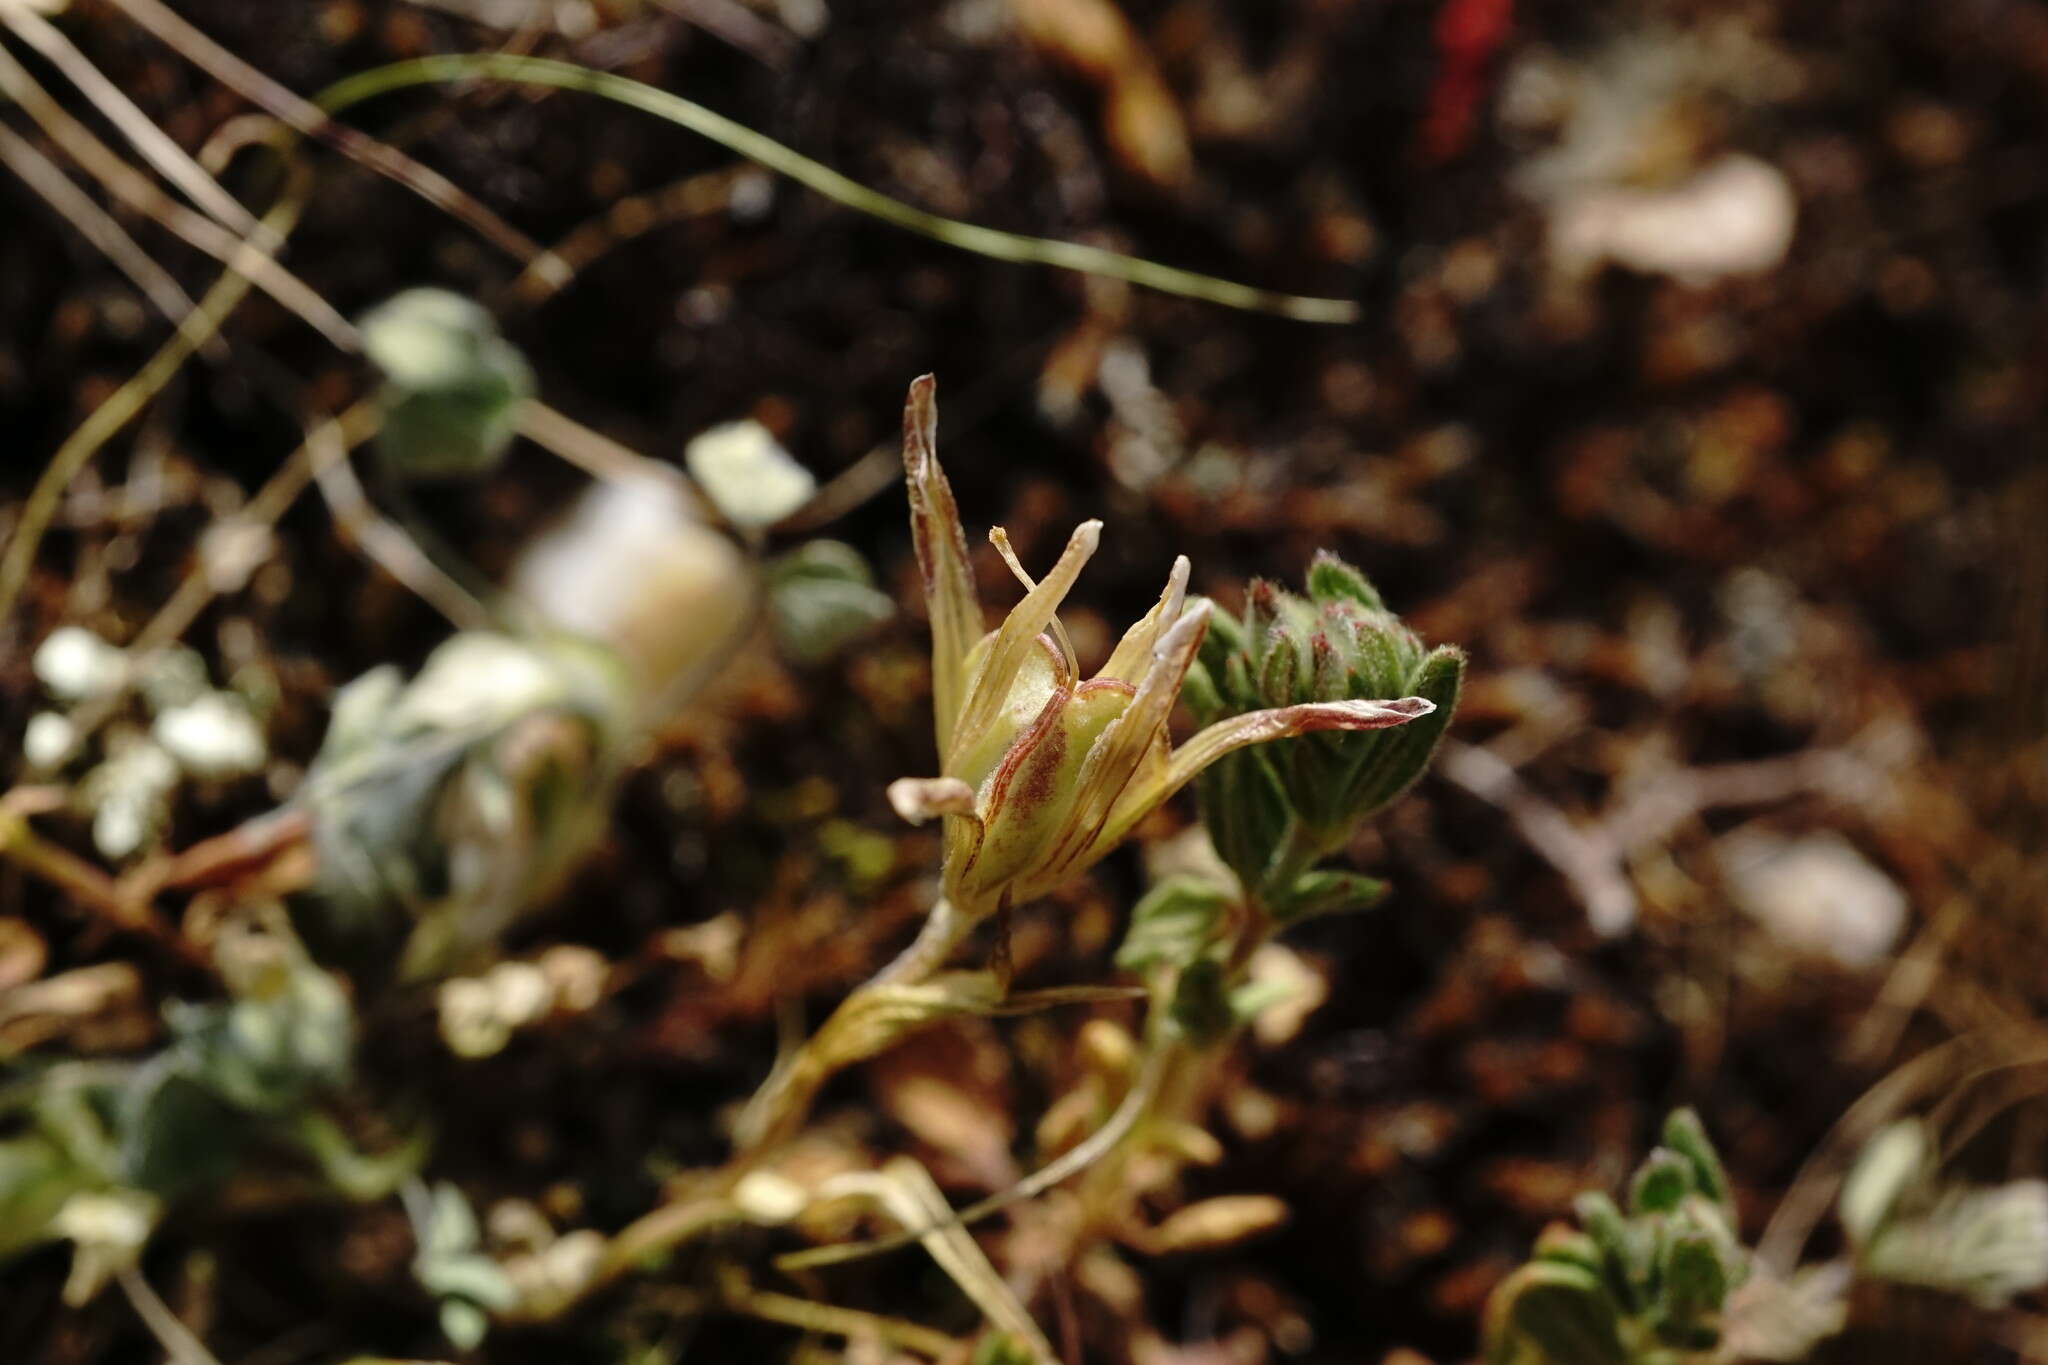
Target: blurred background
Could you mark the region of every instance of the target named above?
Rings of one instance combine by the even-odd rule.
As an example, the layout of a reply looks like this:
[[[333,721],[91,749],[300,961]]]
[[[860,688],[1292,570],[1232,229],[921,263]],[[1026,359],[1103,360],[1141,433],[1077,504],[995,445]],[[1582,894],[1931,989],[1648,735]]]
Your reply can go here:
[[[1255,576],[1296,584],[1318,548],[1356,563],[1419,634],[1470,652],[1464,699],[1433,773],[1353,841],[1347,862],[1394,888],[1371,913],[1314,921],[1284,939],[1296,1009],[1260,1021],[1205,1082],[1203,1157],[1151,1192],[1153,1217],[1222,1194],[1284,1202],[1234,1234],[1081,1258],[1053,1212],[988,1224],[987,1254],[1069,1361],[1441,1363],[1475,1358],[1486,1297],[1582,1189],[1620,1189],[1675,1105],[1697,1108],[1730,1171],[1741,1233],[1776,1269],[1842,1252],[1829,1183],[1889,1120],[1924,1117],[1946,1173],[1987,1186],[2043,1174],[2048,938],[2041,925],[2048,487],[2048,6],[2033,0],[1261,0],[171,0],[168,11],[290,94],[424,54],[500,51],[559,58],[693,99],[868,186],[940,215],[1358,306],[1355,322],[1309,323],[957,250],[848,210],[675,125],[585,93],[470,80],[390,92],[340,115],[455,189],[455,214],[316,137],[281,165],[251,90],[226,86],[145,3],[0,1],[0,432],[0,553],[21,561],[0,630],[0,1060],[16,1139],[57,1073],[193,1052],[202,1026],[164,1009],[248,997],[234,935],[308,945],[342,985],[355,1043],[326,1120],[360,1159],[404,1168],[360,1201],[257,1159],[171,1182],[141,1269],[223,1365],[408,1358],[544,1361],[944,1358],[944,1350],[706,1309],[735,1263],[772,1291],[920,1321],[969,1343],[980,1318],[914,1249],[789,1280],[762,1270],[785,1233],[741,1228],[458,1352],[418,1267],[424,1186],[459,1189],[500,1265],[582,1231],[611,1237],[726,1157],[728,1121],[789,1038],[888,958],[928,904],[939,844],[889,811],[886,782],[933,771],[927,650],[894,443],[906,383],[938,374],[941,440],[987,602],[1014,600],[989,524],[1040,572],[1084,516],[1109,528],[1063,619],[1085,666],[1100,661],[1183,553],[1197,590],[1236,610]],[[491,770],[523,798],[541,764],[570,812],[469,827],[443,802],[426,851],[402,780],[337,816],[310,793],[346,759],[337,689],[367,676],[525,677],[523,661],[435,653],[494,614],[504,584],[539,617],[608,638],[628,655],[629,694],[548,673],[537,702],[582,724],[524,733]],[[1035,1167],[1049,1109],[1087,1080],[1086,1021],[1137,1029],[1136,1004],[1110,1002],[935,1030],[828,1086],[814,1118],[840,1160],[915,1156],[959,1205]],[[0,1359],[62,1365],[164,1359],[163,1336],[111,1291],[94,1296],[28,1196],[0,1160]],[[304,201],[280,258],[292,277],[196,327],[221,265],[152,213],[183,181],[120,195],[64,119],[155,178],[86,67],[226,187],[212,236],[235,243],[283,197]],[[1199,824],[1183,797],[1087,879],[1017,913],[1010,952],[1025,986],[1102,982],[1129,906]],[[1821,1360],[2048,1360],[2048,1304],[1863,1287]],[[420,333],[458,337],[506,427],[459,469],[411,469],[393,433],[348,470],[363,400],[405,388]],[[380,958],[347,947],[390,884],[426,876],[468,888],[455,928]],[[297,1112],[295,1079],[190,1128],[197,1136]],[[535,966],[548,994],[522,1012],[483,985],[496,958]],[[430,318],[371,310],[425,285],[480,305]],[[407,714],[467,717],[508,702],[455,687]],[[336,827],[385,859],[337,889]],[[192,352],[133,389],[184,317]],[[295,933],[246,907],[289,905]]]

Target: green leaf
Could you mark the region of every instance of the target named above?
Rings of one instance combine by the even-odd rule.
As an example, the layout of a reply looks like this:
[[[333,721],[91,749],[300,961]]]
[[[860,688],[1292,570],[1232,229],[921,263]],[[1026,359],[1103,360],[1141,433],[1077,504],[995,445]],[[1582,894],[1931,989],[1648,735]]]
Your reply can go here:
[[[487,1257],[477,1254],[440,1256],[416,1265],[416,1276],[423,1287],[438,1298],[457,1299],[496,1311],[507,1309],[517,1301],[517,1292],[501,1267]]]
[[[1237,1026],[1249,1026],[1267,1009],[1283,1004],[1297,997],[1301,989],[1298,983],[1273,980],[1253,980],[1238,986],[1228,993],[1228,1001],[1233,1024]]]
[[[1732,1192],[1725,1171],[1700,1119],[1695,1111],[1688,1107],[1675,1110],[1667,1117],[1663,1131],[1663,1146],[1684,1156],[1692,1165],[1695,1188],[1719,1207],[1732,1219],[1734,1212]]]
[[[1238,1020],[1221,964],[1210,958],[1192,963],[1179,977],[1169,1011],[1171,1022],[1191,1044],[1197,1047],[1211,1046],[1228,1035]]]
[[[991,1329],[981,1337],[975,1346],[970,1365],[1036,1365],[1037,1355],[1029,1346],[1008,1333]]]
[[[0,1141],[0,1258],[5,1258],[56,1235],[49,1223],[56,1213],[73,1194],[92,1185],[90,1177],[69,1158],[59,1145],[43,1134],[32,1132]]]
[[[458,1299],[449,1299],[442,1302],[439,1309],[439,1322],[444,1336],[457,1350],[465,1353],[476,1349],[482,1342],[488,1330],[489,1322],[488,1315],[473,1303]]]
[[[1318,604],[1335,601],[1352,601],[1370,610],[1381,611],[1385,609],[1381,596],[1362,572],[1328,550],[1318,551],[1307,574],[1306,584],[1310,597]]]
[[[376,445],[384,461],[403,477],[421,479],[474,477],[494,468],[517,433],[519,407],[533,392],[533,373],[517,350],[502,338],[490,313],[474,302],[440,289],[414,289],[402,292],[361,319],[365,353],[385,375],[387,407]]]
[[[1197,662],[1220,681],[1227,661],[1231,656],[1243,654],[1249,648],[1249,641],[1244,628],[1236,618],[1210,599],[1195,597],[1189,600],[1185,610],[1196,610],[1203,601],[1209,601],[1211,609],[1208,629],[1199,647]]]
[[[1637,1233],[1611,1198],[1602,1191],[1585,1191],[1574,1200],[1574,1208],[1582,1227],[1600,1250],[1608,1283],[1621,1302],[1633,1310],[1644,1307],[1642,1295],[1650,1270],[1650,1251],[1645,1239]]]
[[[1890,1221],[1858,1256],[1859,1269],[1869,1276],[1961,1294],[1986,1311],[2006,1308],[2014,1297],[2048,1285],[2048,1182],[2029,1178],[1993,1187],[1952,1186],[1925,1214]]]
[[[1654,1150],[1638,1169],[1632,1181],[1629,1198],[1631,1211],[1637,1215],[1668,1213],[1677,1209],[1684,1198],[1694,1191],[1694,1168],[1683,1156],[1661,1147]]]
[[[1372,740],[1372,746],[1349,776],[1344,800],[1354,822],[1380,810],[1403,794],[1424,773],[1456,711],[1465,662],[1463,651],[1445,645],[1429,652],[1404,689],[1436,704],[1434,712],[1403,725],[1356,738]]]
[[[1300,651],[1293,639],[1277,628],[1267,635],[1257,675],[1257,690],[1262,706],[1283,707],[1310,699],[1303,681],[1303,665]]]
[[[1381,880],[1360,874],[1331,870],[1317,870],[1302,875],[1284,890],[1267,893],[1264,902],[1278,920],[1290,924],[1314,916],[1368,909],[1379,903],[1389,892],[1388,884]]]
[[[424,1128],[415,1131],[388,1152],[366,1154],[359,1150],[330,1117],[309,1109],[293,1116],[290,1132],[302,1149],[314,1160],[329,1183],[345,1197],[360,1202],[372,1202],[388,1196],[420,1171],[430,1148],[431,1134]]]
[[[1713,1236],[1701,1230],[1677,1230],[1664,1244],[1661,1257],[1658,1331],[1672,1344],[1698,1350],[1712,1347],[1718,1338],[1718,1317],[1734,1279]]]
[[[1123,971],[1143,972],[1162,965],[1183,970],[1201,957],[1220,936],[1233,898],[1213,884],[1192,876],[1173,876],[1162,881],[1146,893],[1132,910],[1130,926],[1115,958],[1116,966]]]
[[[226,1178],[234,1169],[251,1130],[250,1120],[192,1077],[190,1058],[176,1049],[151,1060],[139,1069],[121,1100],[116,1125],[121,1144],[122,1183],[169,1198]]]
[[[875,588],[867,565],[852,548],[833,541],[813,541],[776,561],[767,572],[771,620],[780,648],[801,663],[815,664],[833,656],[869,630],[894,616],[894,599]]]
[[[1554,1261],[1534,1261],[1513,1272],[1495,1291],[1486,1311],[1490,1359],[1514,1360],[1513,1348],[1521,1341],[1533,1346],[1548,1365],[1629,1365],[1629,1356],[1621,1337],[1619,1311],[1599,1279],[1582,1268]]]
[[[1842,1186],[1837,1202],[1837,1214],[1852,1245],[1861,1246],[1871,1242],[1907,1194],[1926,1179],[1932,1153],[1924,1125],[1912,1118],[1888,1125],[1865,1145]]]
[[[1228,754],[1204,771],[1197,784],[1202,817],[1217,853],[1244,886],[1258,886],[1285,839],[1291,818],[1287,799],[1267,755],[1260,746]]]
[[[1532,1253],[1532,1259],[1555,1261],[1576,1266],[1597,1275],[1603,1272],[1604,1267],[1601,1249],[1590,1236],[1562,1224],[1551,1224],[1540,1233]]]

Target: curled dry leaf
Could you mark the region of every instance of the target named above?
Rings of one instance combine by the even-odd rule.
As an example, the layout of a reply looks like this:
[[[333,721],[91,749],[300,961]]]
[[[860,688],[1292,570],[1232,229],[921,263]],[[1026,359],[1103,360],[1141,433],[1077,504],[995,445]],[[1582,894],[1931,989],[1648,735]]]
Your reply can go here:
[[[1155,1228],[1133,1239],[1144,1251],[1157,1255],[1212,1250],[1232,1246],[1285,1224],[1290,1214],[1284,1201],[1269,1195],[1230,1195],[1198,1201],[1175,1212]]]

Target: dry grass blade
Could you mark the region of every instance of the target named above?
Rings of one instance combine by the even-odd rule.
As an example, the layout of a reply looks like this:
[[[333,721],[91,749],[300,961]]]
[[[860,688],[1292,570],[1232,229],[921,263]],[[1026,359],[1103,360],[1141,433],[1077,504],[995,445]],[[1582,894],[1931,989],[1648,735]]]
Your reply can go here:
[[[106,116],[139,153],[218,222],[244,236],[260,240],[265,232],[256,218],[224,189],[138,107],[54,26],[31,8],[18,4],[0,4],[0,20],[51,62]]]
[[[1801,1168],[1758,1241],[1757,1259],[1781,1277],[1791,1274],[1808,1237],[1831,1204],[1855,1152],[1886,1123],[1932,1094],[1999,1068],[2048,1063],[2048,1052],[2037,1039],[2028,1039],[2032,1050],[2001,1055],[2001,1039],[1986,1032],[1955,1037],[1922,1053],[1893,1070],[1848,1107]]]
[[[212,359],[225,356],[225,346],[204,327],[189,296],[120,225],[30,143],[0,123],[0,161],[120,269],[164,316],[182,331],[190,329],[193,338]]]
[[[1059,1359],[1045,1336],[975,1241],[951,1216],[950,1206],[926,1169],[910,1158],[897,1156],[876,1173],[856,1173],[838,1177],[819,1188],[819,1199],[847,1196],[868,1198],[906,1228],[922,1229],[918,1236],[925,1249],[992,1325],[1024,1344],[1036,1360],[1050,1365]]]
[[[0,90],[20,104],[55,143],[116,196],[198,248],[242,273],[343,351],[354,351],[360,343],[355,328],[316,292],[273,259],[281,243],[269,227],[244,239],[172,200],[65,111],[12,56],[0,48]]]
[[[942,1332],[897,1318],[820,1303],[812,1300],[755,1289],[736,1278],[721,1288],[722,1306],[735,1313],[851,1341],[870,1340],[916,1353],[937,1361],[960,1358],[965,1346]]]
[[[334,517],[365,554],[409,590],[435,608],[459,630],[488,630],[498,624],[491,612],[472,593],[445,570],[400,527],[375,509],[346,459],[316,460],[315,479]]]
[[[605,254],[645,234],[676,222],[723,212],[732,205],[737,187],[748,177],[766,177],[750,165],[743,163],[737,166],[699,173],[653,192],[621,198],[609,204],[603,213],[568,233],[554,246],[532,260],[508,289],[519,303],[534,307],[547,301]]]
[[[680,486],[688,486],[674,467],[644,456],[533,398],[521,404],[518,415],[518,433],[595,478],[616,481],[649,479]]]
[[[699,103],[629,78],[557,60],[504,52],[427,56],[389,64],[338,82],[322,96],[330,109],[412,86],[490,78],[519,84],[583,91],[659,117],[715,142],[842,205],[902,229],[993,260],[1042,265],[1086,275],[1121,280],[1164,293],[1316,323],[1347,324],[1359,320],[1359,305],[1353,300],[1295,296],[1257,288],[1080,243],[1024,236],[945,218],[875,190]],[[161,9],[160,0],[115,0],[127,10]]]
[[[170,380],[197,348],[198,340],[183,330],[169,339],[136,374],[95,407],[52,456],[32,490],[13,534],[0,557],[0,624],[8,621],[27,581],[43,533],[54,516],[66,488],[93,454],[139,413]],[[252,287],[250,274],[237,263],[230,266],[200,301],[199,310],[206,332],[216,331]],[[266,228],[280,241],[287,234],[303,204],[306,184],[302,175],[289,184],[277,208],[265,217]],[[261,260],[262,254],[253,243],[244,248],[243,256]]]
[[[289,126],[401,184],[468,225],[512,257],[527,263],[544,254],[541,246],[443,176],[392,147],[335,121],[330,115],[228,51],[157,0],[111,0],[118,9],[221,82]]]
[[[219,1361],[161,1299],[136,1268],[128,1266],[117,1273],[115,1280],[173,1365],[222,1365]]]
[[[1012,1205],[1034,1198],[1088,1168],[1112,1151],[1136,1126],[1156,1097],[1166,1069],[1167,1052],[1156,1045],[1146,1060],[1143,1071],[1116,1111],[1093,1133],[1065,1153],[1017,1183],[955,1214],[949,1206],[936,1221],[907,1229],[902,1233],[866,1242],[827,1246],[788,1254],[776,1259],[778,1268],[791,1272],[854,1260],[891,1251],[951,1227],[961,1229]]]

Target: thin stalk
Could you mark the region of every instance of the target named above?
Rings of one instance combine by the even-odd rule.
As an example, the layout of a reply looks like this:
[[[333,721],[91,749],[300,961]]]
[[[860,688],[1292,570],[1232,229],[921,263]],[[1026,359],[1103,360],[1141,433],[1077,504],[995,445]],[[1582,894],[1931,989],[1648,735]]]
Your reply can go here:
[[[165,387],[197,349],[203,337],[214,333],[252,288],[250,261],[268,258],[255,244],[248,244],[198,303],[201,328],[182,329],[168,339],[139,371],[94,408],[52,456],[30,494],[0,562],[0,624],[9,620],[31,571],[37,549],[72,480],[99,449],[134,418]],[[303,201],[303,184],[291,188],[264,220],[276,240],[281,240],[295,223]]]
[[[77,229],[81,235],[125,273],[152,305],[180,330],[201,327],[193,300],[115,219],[30,143],[0,124],[0,162]],[[201,342],[212,357],[225,356],[225,347],[211,335]]]
[[[1260,880],[1260,885],[1250,890],[1252,922],[1269,922],[1271,917],[1258,902],[1266,891],[1287,889],[1330,852],[1330,842],[1296,816],[1290,816],[1287,831]],[[1263,936],[1254,932],[1240,937],[1239,948],[1259,946],[1252,939],[1263,941]],[[1244,956],[1234,955],[1233,962],[1241,962]]]
[[[142,156],[211,217],[234,232],[272,246],[258,220],[164,132],[54,26],[27,4],[0,3],[0,18],[21,39],[42,54],[96,106]]]
[[[872,1340],[935,1360],[957,1358],[966,1348],[963,1343],[941,1332],[904,1320],[752,1288],[741,1281],[722,1286],[720,1300],[727,1311],[816,1333],[854,1340]]]
[[[785,1140],[802,1120],[817,1092],[835,1072],[854,1059],[840,1056],[839,1040],[850,1021],[859,1019],[878,992],[922,982],[937,972],[975,923],[942,897],[934,906],[916,939],[891,962],[851,993],[815,1033],[780,1062],[748,1103],[737,1127],[736,1144],[743,1155],[757,1154]]]
[[[116,1281],[141,1319],[174,1365],[222,1365],[219,1361],[160,1298],[137,1268],[128,1265],[116,1273]]]
[[[215,42],[158,0],[111,0],[118,9],[221,82],[299,133],[330,145],[343,154],[402,185],[469,226],[511,256],[526,263],[543,254],[542,247],[446,178],[401,152],[333,119],[332,115],[351,101],[331,97],[309,102]]]
[[[246,240],[176,201],[104,143],[60,105],[12,55],[0,47],[0,91],[19,103],[50,139],[117,198],[207,254],[251,276],[255,284],[339,348],[351,352],[360,345],[356,330],[324,299],[273,258],[281,243],[269,227]]]
[[[874,975],[861,989],[871,989],[889,985],[912,984],[925,980],[940,969],[952,952],[973,928],[976,921],[964,915],[942,896],[934,905],[916,938],[893,960]]]
[[[1360,310],[1354,301],[1294,296],[1268,291],[1094,247],[1003,232],[944,218],[872,189],[696,102],[624,77],[555,60],[508,53],[434,55],[391,64],[345,79],[329,89],[319,102],[329,110],[400,89],[483,78],[585,92],[649,113],[691,130],[842,205],[930,239],[997,260],[1049,266],[1109,278],[1238,309],[1273,313],[1303,321],[1340,324],[1356,321]],[[126,8],[157,4],[159,0],[117,0]]]
[[[1176,1040],[1153,1038],[1138,1075],[1115,1111],[1093,1133],[1031,1175],[945,1219],[867,1242],[839,1244],[786,1254],[776,1260],[776,1267],[787,1272],[845,1262],[895,1250],[949,1227],[970,1225],[1017,1203],[1034,1198],[1101,1161],[1127,1137],[1152,1110],[1169,1067]]]

